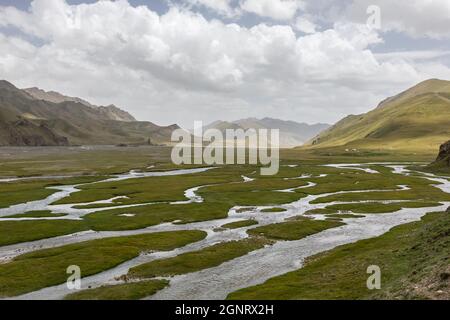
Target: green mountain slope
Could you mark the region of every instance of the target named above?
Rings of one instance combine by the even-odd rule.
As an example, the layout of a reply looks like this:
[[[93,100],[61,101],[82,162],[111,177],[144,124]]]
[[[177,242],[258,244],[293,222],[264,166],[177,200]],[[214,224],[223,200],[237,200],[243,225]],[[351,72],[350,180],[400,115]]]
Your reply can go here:
[[[385,100],[375,109],[365,114],[348,116],[314,138],[308,143],[307,148],[319,148],[340,147],[352,149],[392,150],[427,151],[435,152],[443,142],[448,140],[450,136],[450,81],[433,79],[425,81],[398,95]]]

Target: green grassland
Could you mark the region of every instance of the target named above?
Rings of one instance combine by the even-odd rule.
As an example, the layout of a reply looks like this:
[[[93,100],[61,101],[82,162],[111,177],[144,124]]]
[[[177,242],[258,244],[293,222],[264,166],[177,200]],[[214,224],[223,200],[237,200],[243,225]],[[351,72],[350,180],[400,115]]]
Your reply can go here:
[[[152,202],[173,201],[178,201],[185,200],[184,193],[186,189],[204,185],[218,184],[243,181],[239,174],[249,171],[244,168],[225,168],[216,169],[201,173],[195,174],[183,175],[181,180],[179,176],[169,176],[140,178],[109,182],[103,182],[79,187],[81,191],[73,194],[55,203],[58,204],[66,204],[91,202],[95,201],[104,200],[119,196],[125,196],[129,198],[120,200],[120,204],[135,204]]]
[[[240,290],[229,295],[228,299],[368,299],[377,298],[404,299],[447,298],[450,287],[448,266],[449,260],[448,249],[450,245],[450,215],[446,213],[433,213],[426,216],[421,221],[400,226],[377,238],[359,241],[353,244],[345,245],[325,253],[312,257],[303,268],[269,280],[263,284]],[[382,276],[381,290],[367,290],[366,281],[368,277],[367,266],[376,265],[380,267]],[[444,292],[440,297],[439,291]]]
[[[432,202],[401,202],[397,203],[391,203],[387,204],[379,203],[363,203],[341,204],[332,205],[325,208],[327,209],[347,212],[349,211],[355,213],[386,213],[398,211],[404,208],[412,208],[433,207],[440,206],[440,203]]]
[[[244,221],[239,221],[226,224],[222,225],[221,228],[230,229],[236,229],[251,226],[256,225],[259,223],[255,220],[242,220]]]
[[[283,208],[279,208],[275,207],[274,208],[270,208],[261,210],[262,213],[278,213],[287,211],[287,210]]]
[[[98,288],[79,291],[71,294],[65,297],[66,300],[136,300],[151,296],[168,285],[170,281],[164,280],[150,280],[148,281],[134,282],[116,285],[103,286]]]
[[[339,219],[356,218],[362,218],[365,216],[361,215],[349,214],[339,213],[341,214],[328,214],[326,215],[327,219]]]
[[[246,232],[252,235],[263,236],[275,240],[298,240],[303,238],[328,229],[344,225],[345,224],[337,222],[331,221],[319,221],[307,219],[301,219],[263,226],[251,229]]]
[[[228,242],[217,244],[199,251],[187,253],[171,258],[153,261],[130,269],[128,276],[132,278],[143,278],[168,277],[198,271],[203,269],[215,267],[225,262],[244,255],[250,252],[261,248],[271,243],[263,238],[250,238],[244,240]]]
[[[190,203],[192,204],[181,205],[159,204],[122,209],[116,209],[89,214],[83,218],[92,229],[99,231],[102,230],[124,230],[139,229],[155,225],[166,222],[178,221],[177,224],[182,224],[209,220],[226,218],[228,211],[232,206],[220,203]],[[123,216],[123,214],[132,214],[135,216]]]
[[[52,213],[51,211],[47,210],[43,210],[41,211],[31,211],[20,214],[10,215],[11,216],[0,217],[0,219],[3,218],[36,218],[55,217],[62,217],[67,215],[65,214]]]
[[[330,228],[341,226],[343,223],[332,221],[315,221],[307,219],[301,219],[296,221],[292,221],[280,224],[274,224],[249,230],[248,233],[253,236],[243,240],[220,243],[195,252],[190,252],[171,258],[157,260],[134,267],[129,272],[127,278],[146,279],[160,277],[167,277],[194,272],[217,266],[225,262],[247,254],[252,251],[260,249],[267,245],[271,245],[274,240],[297,240]],[[258,230],[258,232],[253,232],[253,230]]]
[[[54,237],[84,231],[89,229],[84,221],[70,220],[29,220],[25,221],[0,221],[0,246],[4,246],[19,243]]]
[[[76,265],[80,267],[83,277],[95,274],[114,267],[126,261],[136,257],[142,252],[153,250],[167,251],[194,242],[201,240],[206,237],[206,233],[202,231],[178,231],[176,232],[166,232],[124,237],[107,238],[36,251],[18,256],[11,262],[0,265],[0,297],[15,296],[65,282],[67,278],[66,270],[69,265]]]
[[[48,175],[109,175],[127,172],[133,169],[137,169],[146,170],[147,167],[154,165],[161,169],[174,168],[174,166],[169,164],[171,148],[165,147],[132,147],[122,148],[97,146],[84,148],[76,147],[51,147],[29,148],[2,148],[0,155],[0,168],[1,176],[8,177],[22,177]]]
[[[425,161],[432,158],[427,154],[376,152],[344,152],[338,149],[282,150],[282,165],[277,176],[260,176],[258,167],[242,165],[236,166],[223,166],[201,173],[178,176],[151,177],[92,184],[87,183],[106,179],[107,175],[126,172],[131,169],[152,170],[171,170],[175,168],[168,159],[168,148],[124,148],[97,150],[62,150],[57,148],[41,155],[39,150],[18,155],[14,160],[0,153],[0,176],[50,175],[68,174],[97,175],[45,180],[26,180],[0,184],[0,208],[28,201],[42,199],[57,191],[46,188],[56,185],[83,184],[80,191],[58,202],[62,204],[81,204],[121,196],[128,197],[116,200],[111,206],[128,204],[137,205],[129,208],[114,208],[89,214],[78,220],[50,220],[0,221],[0,246],[54,237],[87,230],[104,231],[134,230],[165,223],[184,224],[226,218],[230,209],[235,206],[246,206],[241,213],[258,206],[270,207],[261,214],[282,212],[280,205],[297,201],[309,195],[347,191],[365,191],[319,197],[314,203],[324,204],[325,208],[308,211],[307,215],[324,214],[329,218],[324,221],[296,218],[260,227],[256,220],[244,220],[222,225],[221,230],[251,227],[247,232],[251,238],[243,240],[217,244],[201,250],[166,259],[158,260],[133,268],[128,276],[142,278],[183,274],[213,267],[249,253],[273,242],[295,240],[345,224],[340,219],[362,217],[357,215],[395,212],[403,208],[435,207],[442,201],[450,201],[450,196],[432,185],[438,184],[422,178],[418,175],[406,176],[394,174],[391,169],[378,165],[369,166],[381,173],[373,174],[355,170],[326,167],[322,164],[335,163],[390,161]],[[153,250],[169,250],[203,239],[207,233],[200,231],[180,231],[93,240],[24,254],[5,264],[0,264],[0,297],[9,297],[62,283],[67,279],[66,268],[72,264],[81,266],[84,276],[101,272],[133,258],[142,252]],[[259,298],[308,298],[318,296],[320,274],[324,274],[332,298],[363,298],[376,296],[358,289],[350,292],[348,287],[366,275],[364,270],[353,278],[345,271],[355,252],[357,259],[367,259],[359,246],[372,250],[372,242],[397,250],[406,250],[401,244],[414,246],[412,241],[428,241],[424,233],[418,233],[418,227],[398,227],[385,236],[336,249],[339,254],[329,253],[313,258],[306,268],[296,271],[310,278],[301,291],[297,286],[298,278],[275,278],[253,293],[253,288],[235,293],[231,297]],[[103,287],[74,293],[67,299],[137,299],[151,295],[166,286],[168,282],[152,280]],[[392,291],[380,293],[376,297],[396,297],[404,293],[408,278],[400,268],[388,278]],[[185,189],[204,186],[196,192],[205,200],[199,203],[173,204],[169,202],[188,200],[184,196]],[[434,232],[437,223],[445,221],[440,215],[429,215],[420,225]],[[44,212],[23,212],[8,218],[35,218],[61,215]],[[417,264],[417,274],[430,275],[429,266],[436,261],[432,259],[428,263],[424,260]],[[397,232],[415,235],[404,243],[389,234]],[[312,181],[315,186],[287,193],[280,190],[305,186]],[[434,250],[438,260],[442,248],[430,245],[424,249]],[[333,201],[353,202],[362,200],[368,202],[325,205]],[[413,257],[407,251],[400,251],[408,260],[411,265]],[[381,252],[371,251],[383,263],[385,257]],[[110,206],[111,204],[84,205],[88,208]],[[254,178],[254,181],[243,183],[242,175]],[[397,190],[399,185],[409,186],[410,190]],[[394,285],[395,276],[405,280]],[[377,200],[392,200],[394,203],[381,203]],[[323,259],[328,262],[312,268]],[[337,279],[341,273],[344,278],[340,283]],[[294,163],[298,167],[286,167]],[[330,270],[336,265],[337,271]],[[294,286],[288,285],[292,279]],[[301,176],[309,178],[296,179]]]
[[[13,205],[26,202],[43,199],[58,191],[54,189],[46,189],[49,187],[63,185],[67,185],[88,183],[101,180],[105,178],[104,176],[99,176],[93,177],[88,176],[82,177],[61,179],[39,180],[26,180],[4,183],[0,183],[0,208],[4,208]]]

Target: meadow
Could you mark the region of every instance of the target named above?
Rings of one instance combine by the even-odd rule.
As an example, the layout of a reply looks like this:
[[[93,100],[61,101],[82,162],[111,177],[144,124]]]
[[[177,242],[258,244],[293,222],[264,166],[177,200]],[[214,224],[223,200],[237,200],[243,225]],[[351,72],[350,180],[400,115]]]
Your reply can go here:
[[[448,292],[448,270],[449,226],[447,213],[425,213],[445,210],[445,204],[450,203],[450,195],[444,187],[449,181],[443,168],[423,167],[432,159],[432,155],[367,151],[356,155],[338,150],[282,150],[280,171],[274,176],[259,176],[259,167],[246,165],[220,166],[201,172],[178,175],[163,175],[166,171],[197,168],[193,166],[175,167],[169,160],[170,149],[161,147],[97,148],[5,148],[0,151],[0,297],[13,297],[29,294],[33,297],[46,298],[44,291],[63,286],[67,278],[66,268],[70,265],[80,266],[85,284],[80,291],[63,290],[60,299],[140,299],[177,288],[170,285],[185,275],[194,279],[197,274],[256,255],[261,256],[283,243],[309,241],[316,236],[354,226],[376,216],[381,226],[385,215],[394,228],[375,237],[369,232],[354,241],[349,238],[348,243],[308,257],[304,267],[288,272],[281,270],[260,277],[260,284],[229,291],[229,299],[343,299],[440,297],[437,291]],[[385,285],[380,292],[369,292],[365,286],[367,264],[379,264],[386,272]],[[130,171],[164,173],[159,176],[138,176],[118,180],[110,179]],[[97,277],[115,270],[121,273],[100,282]],[[417,292],[410,287],[419,277],[424,284]],[[355,167],[328,166],[337,163],[363,164]],[[409,174],[399,174],[393,165],[402,165]],[[427,179],[428,172],[434,172],[442,182]],[[432,290],[424,289],[426,278],[435,285]],[[58,196],[63,188],[76,188],[69,193]],[[402,219],[404,213],[411,221],[404,223]],[[125,273],[118,267],[128,263]]]

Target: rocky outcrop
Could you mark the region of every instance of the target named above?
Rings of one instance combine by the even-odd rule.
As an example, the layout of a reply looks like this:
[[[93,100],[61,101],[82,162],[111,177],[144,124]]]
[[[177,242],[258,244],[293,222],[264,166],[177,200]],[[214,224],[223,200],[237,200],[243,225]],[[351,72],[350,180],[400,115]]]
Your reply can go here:
[[[70,144],[67,138],[59,135],[43,124],[37,125],[25,119],[20,119],[17,121],[9,123],[0,122],[0,146],[66,146]]]
[[[23,89],[22,91],[28,94],[32,99],[42,100],[58,104],[60,103],[69,102],[79,103],[92,109],[91,111],[99,118],[105,120],[124,121],[128,122],[137,121],[132,115],[125,111],[119,108],[114,105],[104,106],[97,106],[92,104],[87,101],[77,97],[72,97],[64,95],[54,91],[45,91],[41,89],[35,87],[33,88]]]
[[[439,154],[436,160],[438,162],[444,161],[445,162],[450,166],[450,140],[440,146]]]
[[[122,110],[114,105],[110,105],[108,106],[101,106],[96,108],[96,110],[103,118],[111,120],[119,121],[132,122],[137,120],[132,116],[132,115],[127,112],[123,110]]]
[[[160,145],[170,144],[172,132],[176,128],[172,126],[166,127],[157,125],[153,123],[136,121],[131,115],[115,106],[98,107],[78,98],[72,98],[53,92],[48,92],[35,88],[24,90],[19,89],[9,82],[0,80],[0,146],[46,146],[83,145],[115,145],[119,144],[136,145],[147,145],[150,138],[151,144]]]

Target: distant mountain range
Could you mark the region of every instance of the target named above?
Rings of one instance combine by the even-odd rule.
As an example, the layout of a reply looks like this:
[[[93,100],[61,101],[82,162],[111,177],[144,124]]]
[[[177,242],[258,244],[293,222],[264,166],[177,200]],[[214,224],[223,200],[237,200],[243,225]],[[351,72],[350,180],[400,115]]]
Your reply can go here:
[[[7,81],[0,81],[0,146],[50,146],[73,145],[105,145],[128,144],[164,144],[170,142],[172,130],[180,128],[176,125],[162,127],[149,122],[138,121],[128,113],[113,105],[107,106],[95,106],[80,98],[69,97],[56,92],[47,92],[37,88],[19,89]]]
[[[423,82],[395,96],[382,101],[375,109],[365,114],[348,116],[331,127],[326,124],[308,124],[269,118],[258,119],[250,118],[230,122],[224,121],[217,121],[207,125],[204,129],[215,128],[223,132],[227,129],[280,129],[280,147],[295,147],[307,143],[302,147],[307,149],[330,148],[339,148],[346,151],[363,149],[378,150],[407,150],[417,152],[435,152],[443,142],[448,141],[450,137],[450,81],[432,79]],[[53,146],[70,145],[169,144],[172,132],[180,127],[174,125],[165,127],[144,121],[138,121],[130,114],[113,105],[107,106],[97,106],[79,98],[66,96],[54,91],[47,92],[38,88],[19,89],[7,81],[0,81],[0,146]]]
[[[137,121],[134,117],[127,112],[120,109],[114,105],[104,106],[99,106],[93,105],[86,101],[82,99],[76,97],[72,97],[66,96],[54,91],[47,92],[41,89],[35,87],[22,90],[38,100],[43,100],[55,103],[72,102],[76,102],[92,108],[96,110],[98,114],[106,119],[120,121],[129,121],[127,122]]]
[[[223,121],[216,121],[204,127],[204,130],[211,129],[218,129],[224,133],[228,129],[241,129],[246,130],[251,128],[256,129],[280,129],[280,146],[286,148],[300,146],[323,130],[327,129],[331,125],[325,124],[314,124],[312,125],[304,123],[300,123],[293,121],[287,121],[270,118],[256,119],[258,118],[248,118],[231,122]]]
[[[344,149],[398,150],[405,150],[421,152],[436,152],[441,144],[450,139],[450,81],[432,79],[423,82],[393,97],[388,98],[379,104],[377,108],[365,114],[348,116],[315,137],[305,146],[308,148],[321,148],[340,147]]]

